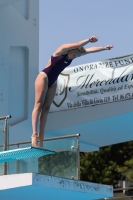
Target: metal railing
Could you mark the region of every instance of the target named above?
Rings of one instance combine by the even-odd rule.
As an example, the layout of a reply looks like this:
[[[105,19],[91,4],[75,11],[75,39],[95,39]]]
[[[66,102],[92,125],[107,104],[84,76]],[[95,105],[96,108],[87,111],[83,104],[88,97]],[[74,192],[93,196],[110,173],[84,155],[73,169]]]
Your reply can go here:
[[[74,135],[69,135],[56,137],[48,138],[43,139],[43,141],[47,141],[61,139],[70,138],[74,137],[78,137],[81,135],[79,134],[72,134]],[[29,144],[32,142],[30,141],[22,141],[24,142],[20,142],[8,144],[7,143],[6,147],[9,146],[14,146],[15,145],[19,147],[19,145],[25,144]],[[0,147],[3,147],[5,145],[0,145]]]
[[[1,149],[2,147],[3,151],[7,151],[6,150],[14,148],[16,145],[16,148],[24,148],[25,144],[26,146],[30,144],[31,144],[31,140],[29,141],[17,142],[8,144],[7,141],[7,131],[8,133],[7,129],[8,129],[7,119],[11,117],[12,116],[6,116],[4,117],[0,117],[0,120],[4,120],[5,118],[4,128],[3,133],[4,131],[4,139],[3,143],[5,144],[1,144],[0,147]],[[52,142],[53,143],[54,141],[66,139],[68,142],[68,139],[75,138],[77,138],[77,151],[76,149],[77,155],[76,165],[77,167],[77,179],[80,179],[80,151],[79,138],[80,134],[71,134],[73,135],[59,136],[60,137],[47,138],[43,139],[45,145],[45,141],[46,142],[52,141],[49,144]],[[9,167],[9,163],[7,166],[7,163],[3,163],[2,167],[3,169],[3,175],[7,175],[9,172],[8,173]],[[75,150],[74,149],[74,146],[72,144],[71,149]],[[64,146],[63,149],[65,148]]]
[[[44,148],[53,151],[53,149],[56,153],[56,154],[48,156],[41,157],[36,159],[37,158],[23,160],[17,161],[13,163],[8,162],[8,174],[17,173],[25,173],[32,172],[39,173],[52,176],[56,176],[73,179],[78,180],[80,179],[80,158],[79,151],[80,153],[79,147],[80,149],[79,142],[79,138],[80,134],[74,134],[72,135],[62,136],[58,137],[48,138],[44,139]],[[24,141],[26,142],[21,142],[13,143],[8,145],[8,149],[12,150],[10,149],[24,148],[31,145],[31,141]],[[66,163],[70,163],[69,168]],[[34,165],[33,167],[32,163],[33,161]],[[54,165],[55,167],[52,166]]]

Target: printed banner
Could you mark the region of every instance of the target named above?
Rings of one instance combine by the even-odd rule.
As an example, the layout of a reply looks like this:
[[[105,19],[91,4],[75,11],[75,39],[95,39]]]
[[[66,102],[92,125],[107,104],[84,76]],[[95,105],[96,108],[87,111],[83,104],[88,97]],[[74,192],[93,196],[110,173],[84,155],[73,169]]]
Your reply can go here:
[[[82,65],[71,67],[66,68],[58,77],[56,94],[53,102],[50,109],[50,112],[79,108],[87,106],[97,105],[107,103],[115,102],[132,99],[133,97],[133,53],[132,55],[115,58],[98,62],[84,64]]]

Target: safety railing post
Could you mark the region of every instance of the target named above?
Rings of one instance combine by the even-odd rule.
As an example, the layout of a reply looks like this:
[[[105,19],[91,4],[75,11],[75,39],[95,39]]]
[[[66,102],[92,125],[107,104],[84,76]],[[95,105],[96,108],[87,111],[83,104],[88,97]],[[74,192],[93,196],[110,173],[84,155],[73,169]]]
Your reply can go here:
[[[3,150],[6,151],[7,151],[7,117],[5,120],[4,128],[3,133],[4,131],[4,145]],[[7,175],[7,162],[4,162],[3,165],[3,174],[6,175]]]
[[[77,170],[78,180],[80,180],[80,144],[79,137],[77,137]],[[80,134],[79,135],[80,137]]]
[[[7,116],[0,117],[0,120],[5,120],[4,124],[4,128],[3,132],[4,134],[4,138],[3,151],[7,151],[7,144],[8,146],[7,142],[8,134],[7,136],[8,132],[8,124],[7,120],[12,117],[9,115]],[[7,164],[5,161],[3,164],[3,175],[7,175]]]

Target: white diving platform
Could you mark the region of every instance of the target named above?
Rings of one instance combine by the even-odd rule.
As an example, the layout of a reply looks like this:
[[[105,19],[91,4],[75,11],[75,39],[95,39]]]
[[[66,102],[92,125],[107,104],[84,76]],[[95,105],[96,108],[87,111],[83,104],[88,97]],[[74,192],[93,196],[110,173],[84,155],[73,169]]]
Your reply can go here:
[[[32,173],[23,173],[25,174],[20,174],[8,175],[0,176],[0,199],[9,200],[9,199],[18,200],[30,200],[30,199],[34,200],[38,199],[53,200],[57,199],[58,200],[70,200],[68,199],[79,200],[83,199],[86,200],[92,200],[96,199],[113,197],[113,187],[111,186],[93,183],[87,182],[68,179],[50,176]]]
[[[39,157],[51,154],[55,154],[55,152],[53,151],[51,151],[44,149],[32,147],[26,147],[28,148],[24,148],[11,150],[0,152],[0,163],[3,162],[9,162],[11,161],[24,159],[28,158]]]

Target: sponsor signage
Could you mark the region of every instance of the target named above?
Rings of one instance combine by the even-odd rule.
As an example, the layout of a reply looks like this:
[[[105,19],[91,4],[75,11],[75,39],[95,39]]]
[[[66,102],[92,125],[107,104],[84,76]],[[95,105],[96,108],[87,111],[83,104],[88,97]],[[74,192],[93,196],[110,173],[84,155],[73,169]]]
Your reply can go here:
[[[99,105],[100,104],[116,102],[133,99],[133,54],[131,55],[125,56],[106,60],[92,63],[89,63],[77,66],[66,68],[59,76],[57,81],[57,85],[56,94],[53,102],[50,109],[50,112],[65,110],[79,108],[87,106]]]

